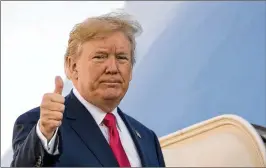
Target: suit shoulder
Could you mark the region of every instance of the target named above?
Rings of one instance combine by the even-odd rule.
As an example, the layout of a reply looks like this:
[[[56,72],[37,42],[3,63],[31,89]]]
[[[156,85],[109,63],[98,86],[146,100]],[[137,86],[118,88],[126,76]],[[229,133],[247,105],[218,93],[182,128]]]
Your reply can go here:
[[[134,124],[134,126],[136,126],[141,129],[147,131],[152,132],[152,133],[154,132],[139,121],[132,117],[124,113],[125,116],[129,119],[132,124]]]
[[[40,107],[36,107],[32,109],[26,112],[25,112],[18,117],[15,122],[15,124],[29,123],[36,122],[39,120],[40,114]]]

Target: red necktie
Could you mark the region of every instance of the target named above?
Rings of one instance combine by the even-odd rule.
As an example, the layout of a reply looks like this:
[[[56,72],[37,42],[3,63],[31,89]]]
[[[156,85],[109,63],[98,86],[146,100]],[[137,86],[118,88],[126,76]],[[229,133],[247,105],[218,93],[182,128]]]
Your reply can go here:
[[[130,163],[125,152],[120,140],[119,134],[116,125],[116,120],[115,116],[111,113],[107,113],[107,114],[104,119],[103,123],[108,127],[109,135],[109,144],[118,162],[120,167],[130,167]]]

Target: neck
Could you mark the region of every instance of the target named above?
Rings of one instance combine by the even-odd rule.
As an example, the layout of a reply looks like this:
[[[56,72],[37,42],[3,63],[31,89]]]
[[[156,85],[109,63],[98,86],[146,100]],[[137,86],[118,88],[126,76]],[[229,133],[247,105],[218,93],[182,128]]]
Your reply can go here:
[[[107,100],[95,101],[91,101],[87,99],[85,100],[99,108],[105,112],[112,112],[118,105],[119,104],[113,101],[115,100]]]

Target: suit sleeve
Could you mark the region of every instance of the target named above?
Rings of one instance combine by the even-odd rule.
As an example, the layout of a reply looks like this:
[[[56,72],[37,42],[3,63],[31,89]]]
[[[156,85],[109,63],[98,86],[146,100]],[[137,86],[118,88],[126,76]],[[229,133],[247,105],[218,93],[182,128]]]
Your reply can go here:
[[[37,121],[30,121],[30,117],[24,114],[17,119],[14,125],[13,134],[12,144],[13,150],[13,159],[11,163],[11,167],[45,167],[47,166],[52,167],[55,163],[59,156],[60,155],[51,155],[47,153],[42,144],[36,132],[36,129]]]
[[[156,148],[158,161],[159,165],[159,167],[165,167],[165,163],[163,155],[159,141],[157,136],[152,130],[152,132],[154,135],[154,139]]]
[[[59,154],[58,147],[58,142],[56,145],[56,140],[58,129],[58,127],[56,130],[53,136],[49,142],[48,141],[45,136],[41,133],[39,124],[39,120],[36,126],[36,132],[39,138],[40,139],[43,146],[46,151],[50,154],[54,155]]]

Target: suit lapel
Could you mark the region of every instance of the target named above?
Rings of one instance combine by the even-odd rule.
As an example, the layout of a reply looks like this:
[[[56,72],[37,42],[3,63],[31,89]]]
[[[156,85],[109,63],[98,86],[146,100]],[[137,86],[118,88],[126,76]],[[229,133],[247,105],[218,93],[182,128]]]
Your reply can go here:
[[[66,108],[65,112],[68,120],[72,128],[77,134],[88,148],[95,156],[103,166],[107,166],[109,167],[111,166],[118,167],[118,164],[112,151],[108,143],[102,133],[99,127],[95,121],[92,116],[87,110],[79,101],[74,95],[72,91],[71,92],[68,99],[66,99]]]
[[[142,167],[147,166],[149,165],[149,161],[145,153],[145,145],[144,138],[146,137],[142,137],[142,136],[139,131],[135,129],[133,124],[122,111],[118,108],[118,113],[124,122],[127,127],[134,142],[136,147],[141,160],[142,166]]]

